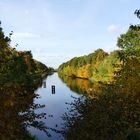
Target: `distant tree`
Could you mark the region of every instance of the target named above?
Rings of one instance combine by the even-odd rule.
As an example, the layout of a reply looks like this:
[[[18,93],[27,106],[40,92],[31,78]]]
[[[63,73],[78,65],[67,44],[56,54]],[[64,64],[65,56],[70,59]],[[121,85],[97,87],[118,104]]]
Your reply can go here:
[[[139,19],[140,17],[140,9],[136,9],[134,13]]]

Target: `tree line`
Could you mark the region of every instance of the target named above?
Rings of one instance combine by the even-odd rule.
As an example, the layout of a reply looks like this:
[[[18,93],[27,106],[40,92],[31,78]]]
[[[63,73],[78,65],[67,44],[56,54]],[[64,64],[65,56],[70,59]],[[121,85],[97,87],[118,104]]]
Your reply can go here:
[[[0,85],[4,85],[8,83],[16,84],[16,83],[20,84],[29,83],[35,81],[32,79],[38,79],[42,77],[46,74],[52,73],[53,69],[54,68],[50,68],[38,61],[33,59],[33,57],[31,51],[17,51],[15,47],[17,46],[17,44],[14,48],[10,46],[11,41],[11,37],[13,33],[13,31],[12,30],[10,34],[9,32],[9,36],[5,36],[3,29],[1,26],[1,21],[0,24],[0,76],[1,80],[0,81]]]

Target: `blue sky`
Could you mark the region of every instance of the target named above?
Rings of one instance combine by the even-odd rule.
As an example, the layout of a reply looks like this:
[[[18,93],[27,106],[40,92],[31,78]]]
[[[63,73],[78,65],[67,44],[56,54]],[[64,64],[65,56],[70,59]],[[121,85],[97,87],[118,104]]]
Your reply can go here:
[[[0,0],[0,19],[5,32],[7,34],[12,30],[14,31],[14,35],[12,37],[12,43],[13,47],[17,42],[20,45],[16,48],[19,50],[31,50],[33,54],[34,58],[41,61],[47,65],[57,68],[61,63],[66,61],[75,56],[79,56],[90,53],[99,48],[101,48],[109,52],[115,49],[117,49],[116,45],[117,39],[120,33],[125,33],[127,30],[130,24],[138,24],[139,21],[134,14],[135,9],[139,9],[140,4],[140,0]]]

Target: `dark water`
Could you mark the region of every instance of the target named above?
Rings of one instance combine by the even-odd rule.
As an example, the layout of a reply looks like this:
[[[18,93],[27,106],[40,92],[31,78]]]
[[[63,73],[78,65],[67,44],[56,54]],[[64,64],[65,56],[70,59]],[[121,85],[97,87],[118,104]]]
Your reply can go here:
[[[57,73],[56,73],[52,75],[47,77],[44,81],[45,83],[46,81],[46,88],[42,87],[37,90],[36,93],[40,95],[40,98],[35,100],[34,102],[37,104],[44,104],[45,106],[44,108],[40,109],[37,110],[36,113],[40,113],[44,112],[47,114],[47,118],[42,120],[45,122],[45,123],[47,127],[55,128],[57,129],[61,129],[61,125],[63,122],[63,120],[61,118],[64,113],[67,112],[67,107],[69,106],[65,103],[67,102],[69,103],[73,101],[74,100],[72,97],[72,96],[76,97],[80,97],[81,95],[69,89],[67,85],[60,80]],[[46,135],[45,134],[44,132],[39,131],[36,129],[31,128],[30,130],[34,136],[35,135],[39,140],[46,140]],[[50,130],[51,131],[47,130],[51,133],[52,137],[48,138],[47,139],[52,140],[64,140],[64,139],[61,135]],[[55,85],[55,94],[52,94],[51,86],[54,85]]]

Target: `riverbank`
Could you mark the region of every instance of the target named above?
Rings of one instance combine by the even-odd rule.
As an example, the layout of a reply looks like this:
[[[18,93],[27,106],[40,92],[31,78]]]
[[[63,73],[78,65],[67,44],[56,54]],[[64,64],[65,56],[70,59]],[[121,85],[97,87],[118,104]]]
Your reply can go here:
[[[121,68],[121,63],[118,57],[118,55],[119,51],[114,51],[109,54],[101,49],[99,49],[94,52],[88,55],[85,55],[80,57],[76,57],[64,63],[59,66],[58,71],[59,75],[66,75],[66,76],[79,78],[91,80],[89,81],[93,82],[111,83],[114,81],[114,77],[115,77],[114,73],[117,73]],[[119,65],[119,67],[115,67],[115,65]]]

